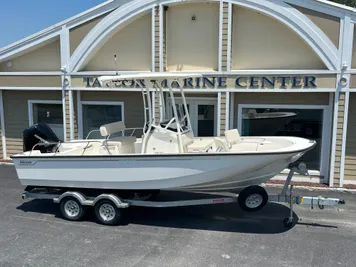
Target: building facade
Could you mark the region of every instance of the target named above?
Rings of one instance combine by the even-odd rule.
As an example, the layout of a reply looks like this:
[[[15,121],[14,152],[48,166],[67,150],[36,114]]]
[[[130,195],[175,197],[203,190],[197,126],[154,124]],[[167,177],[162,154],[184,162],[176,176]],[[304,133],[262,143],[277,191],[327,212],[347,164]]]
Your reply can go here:
[[[356,184],[356,114],[352,111],[356,104],[356,50],[353,26],[356,22],[356,10],[322,0],[278,0],[170,1],[135,0],[131,1],[110,1],[8,46],[0,50],[0,115],[1,127],[0,158],[6,159],[22,150],[22,131],[35,122],[47,122],[61,140],[86,138],[91,131],[106,123],[122,120],[129,127],[143,127],[144,120],[141,90],[128,81],[118,84],[113,88],[102,88],[97,78],[104,75],[150,72],[200,72],[204,78],[187,78],[184,82],[194,133],[198,136],[223,135],[225,130],[237,127],[241,135],[292,135],[317,140],[317,146],[302,158],[310,170],[309,177],[296,177],[296,180],[328,184],[341,187],[347,184]],[[156,111],[163,106],[158,96],[152,90],[153,106]],[[286,170],[273,179],[285,179]],[[170,102],[164,104],[169,112]],[[88,138],[99,138],[93,134]]]

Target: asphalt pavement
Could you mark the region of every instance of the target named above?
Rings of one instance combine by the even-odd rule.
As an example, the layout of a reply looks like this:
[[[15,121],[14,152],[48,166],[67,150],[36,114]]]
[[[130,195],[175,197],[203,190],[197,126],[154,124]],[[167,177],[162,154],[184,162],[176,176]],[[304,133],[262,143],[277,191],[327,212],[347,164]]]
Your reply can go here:
[[[83,222],[69,222],[60,217],[58,205],[48,200],[21,200],[24,187],[19,183],[13,166],[0,166],[0,267],[26,266],[43,267],[63,266],[67,267],[110,266],[146,266],[259,266],[263,267],[294,266],[356,266],[356,194],[333,192],[313,192],[296,190],[298,194],[313,195],[323,195],[345,199],[346,204],[338,208],[312,209],[301,206],[295,207],[295,215],[299,222],[290,229],[284,228],[283,219],[288,215],[289,209],[286,205],[270,203],[261,211],[250,213],[242,211],[237,204],[227,204],[159,209],[133,207],[129,209],[128,220],[125,225],[110,227],[97,224],[93,216],[87,215]],[[274,193],[276,188],[267,189]]]

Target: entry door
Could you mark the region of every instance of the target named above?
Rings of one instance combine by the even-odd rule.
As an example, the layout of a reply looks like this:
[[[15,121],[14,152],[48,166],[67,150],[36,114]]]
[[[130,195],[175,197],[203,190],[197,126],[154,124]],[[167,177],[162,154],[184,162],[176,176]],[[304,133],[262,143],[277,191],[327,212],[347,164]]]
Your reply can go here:
[[[195,136],[216,136],[217,114],[217,99],[194,99],[188,98],[186,99],[193,131]],[[183,103],[181,99],[177,98],[175,103],[178,105]]]

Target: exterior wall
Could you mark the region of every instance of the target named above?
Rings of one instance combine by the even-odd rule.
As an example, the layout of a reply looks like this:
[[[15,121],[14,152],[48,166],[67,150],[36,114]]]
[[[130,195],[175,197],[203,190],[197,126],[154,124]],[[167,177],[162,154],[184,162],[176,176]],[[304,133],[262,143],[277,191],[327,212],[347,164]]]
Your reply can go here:
[[[355,181],[356,181],[356,114],[353,112],[349,112],[348,117],[348,124],[346,144],[346,152],[344,172],[344,183],[348,184],[347,183],[348,180]],[[349,110],[352,111],[356,109],[356,93],[350,93],[349,106]]]
[[[213,70],[218,70],[219,22],[219,4],[215,3],[194,4],[186,4],[170,6],[167,12],[167,69],[168,71]],[[195,15],[195,20],[191,19]]]
[[[127,128],[143,128],[144,118],[143,114],[144,110],[142,103],[142,96],[141,92],[107,92],[103,93],[95,92],[81,92],[81,101],[119,101],[124,102],[124,118],[125,124]]]
[[[305,15],[324,32],[334,44],[337,48],[339,45],[340,23],[340,18],[332,16],[312,10],[292,5],[295,8]]]
[[[29,125],[28,100],[61,100],[61,92],[57,91],[40,91],[42,92],[34,91],[7,91],[3,90],[4,112],[5,118],[6,139],[7,153],[9,157],[14,154],[22,152],[22,133]]]
[[[159,33],[160,35],[159,17],[159,7],[156,7],[155,10],[155,47],[155,71],[158,72],[160,71],[160,49],[159,51],[160,43],[160,38]]]
[[[342,142],[342,138],[344,119],[344,115],[345,97],[345,93],[341,93],[339,94],[338,107],[338,111],[337,130],[336,137],[335,158],[334,179],[334,186],[339,186],[340,184],[340,172],[341,160]],[[335,93],[334,96],[336,95]]]
[[[151,60],[152,54],[151,45],[152,47],[151,34],[151,12],[138,18],[123,28],[118,30],[118,32],[111,37],[90,60],[84,68],[85,71],[111,71],[115,70],[115,66],[114,55],[117,55],[117,63],[119,71],[151,71],[152,62]]]
[[[14,87],[62,87],[61,78],[60,76],[0,76],[0,87],[7,87],[5,86]]]
[[[223,136],[224,136],[225,129],[226,117],[226,108],[227,102],[226,93],[221,93],[221,100],[220,111],[217,112],[220,112],[220,135]]]
[[[235,103],[234,112],[234,128],[238,127],[237,126],[238,116],[238,104],[263,104],[300,105],[329,105],[329,93],[235,93],[234,98]]]
[[[291,29],[272,18],[254,11],[234,5],[233,10],[232,41],[232,69],[236,70],[245,69],[327,69],[322,61],[312,49]]]
[[[73,116],[74,134],[74,139],[78,139],[78,127],[77,100],[77,96],[75,91],[72,91],[73,101]],[[70,140],[70,117],[69,98],[69,91],[66,91],[66,97],[65,95],[66,103],[66,132],[67,140]]]
[[[70,30],[69,37],[70,35],[70,55],[72,55],[81,42],[90,31],[108,14],[103,15],[105,16],[101,16],[94,19],[74,28]]]
[[[227,53],[228,47],[228,3],[223,2],[223,16],[222,35],[222,71],[228,71],[227,68],[227,57],[228,51]]]
[[[61,66],[60,61],[60,42],[58,38],[50,43],[46,43],[45,45],[36,47],[35,50],[25,52],[25,53],[4,62],[0,63],[0,72],[30,71],[59,71]],[[12,65],[10,69],[7,65],[10,61]]]

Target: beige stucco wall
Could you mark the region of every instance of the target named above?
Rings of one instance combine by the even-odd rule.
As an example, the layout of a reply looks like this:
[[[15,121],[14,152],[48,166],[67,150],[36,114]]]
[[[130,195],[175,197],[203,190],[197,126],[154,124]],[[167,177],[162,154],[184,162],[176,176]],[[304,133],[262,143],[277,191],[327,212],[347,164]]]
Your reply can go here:
[[[326,69],[325,65],[313,50],[290,28],[278,21],[261,13],[233,5],[232,57],[232,70],[247,69]]]
[[[167,12],[166,30],[167,46],[167,70],[170,71],[209,70],[217,70],[218,66],[218,50],[219,28],[219,4],[215,3],[194,4],[186,4],[170,6]],[[196,19],[192,20],[193,15]]]
[[[151,36],[152,31],[151,12],[138,18],[120,30],[109,39],[91,59],[83,69],[86,71],[111,71],[115,70],[115,66],[114,55],[117,55],[117,63],[119,71],[150,71],[152,66],[152,53],[151,49],[152,45]]]
[[[351,112],[356,109],[356,93],[350,93],[349,105],[348,122],[347,136],[346,145],[346,155],[345,159],[344,178],[346,184],[348,179],[349,180],[356,181],[356,116],[355,112]]]
[[[108,14],[104,14],[106,15],[100,16],[98,17],[72,29],[71,29],[69,34],[70,36],[70,54],[72,55],[75,50],[88,33]]]
[[[336,17],[326,14],[312,10],[292,5],[294,7],[304,14],[326,34],[336,47],[339,47],[339,43],[340,23],[340,18]]]
[[[61,78],[60,76],[0,76],[0,87],[7,87],[5,86],[14,87],[62,87]]]
[[[47,43],[43,46],[36,47],[36,49],[26,53],[0,63],[0,72],[30,71],[59,71],[61,66],[60,51],[60,42],[58,38]],[[10,61],[12,65],[10,69],[7,65]]]
[[[6,139],[7,155],[8,157],[16,153],[21,152],[23,148],[22,143],[22,133],[29,125],[28,100],[61,100],[61,91],[40,91],[42,92],[34,91],[3,91],[4,112],[5,118]]]

